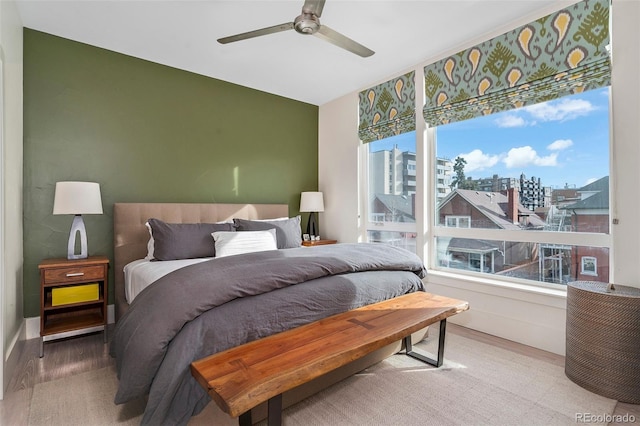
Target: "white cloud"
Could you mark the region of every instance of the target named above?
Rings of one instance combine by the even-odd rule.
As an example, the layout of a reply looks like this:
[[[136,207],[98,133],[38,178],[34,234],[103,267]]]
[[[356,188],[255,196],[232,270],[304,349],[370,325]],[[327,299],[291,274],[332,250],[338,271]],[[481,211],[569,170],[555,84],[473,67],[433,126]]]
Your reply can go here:
[[[498,118],[495,121],[498,127],[502,128],[523,127],[527,125],[527,122],[521,117],[516,115],[510,114],[502,115]]]
[[[481,171],[485,169],[490,168],[497,164],[500,158],[496,155],[491,155],[483,153],[480,149],[476,149],[468,153],[458,155],[463,158],[464,158],[467,163],[464,169],[466,175],[474,171]]]
[[[569,139],[558,139],[546,147],[548,148],[546,149],[555,151],[562,150],[566,149],[573,145],[573,141]]]
[[[534,149],[530,146],[525,146],[523,147],[513,148],[509,150],[506,157],[502,160],[505,164],[507,168],[518,168],[530,166],[553,166],[557,165],[557,153],[553,153],[545,157],[540,157]]]
[[[578,117],[587,115],[596,109],[590,102],[582,99],[562,99],[558,101],[551,101],[526,107],[523,108],[535,118],[542,121],[564,121],[574,119]]]

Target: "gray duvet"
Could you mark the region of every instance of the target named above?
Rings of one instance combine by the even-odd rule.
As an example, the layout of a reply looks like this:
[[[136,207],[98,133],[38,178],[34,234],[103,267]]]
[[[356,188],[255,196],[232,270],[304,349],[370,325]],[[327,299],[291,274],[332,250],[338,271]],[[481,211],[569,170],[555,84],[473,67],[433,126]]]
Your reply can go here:
[[[415,291],[423,290],[422,279],[427,274],[420,259],[408,251],[387,245],[363,243],[288,249],[247,254],[214,259],[175,271],[161,278],[138,295],[127,312],[117,323],[111,346],[111,354],[116,358],[119,386],[115,399],[117,405],[148,394],[148,401],[141,424],[164,425],[186,424],[191,416],[201,411],[211,399],[190,374],[189,365],[193,361],[226,349],[338,313]]]

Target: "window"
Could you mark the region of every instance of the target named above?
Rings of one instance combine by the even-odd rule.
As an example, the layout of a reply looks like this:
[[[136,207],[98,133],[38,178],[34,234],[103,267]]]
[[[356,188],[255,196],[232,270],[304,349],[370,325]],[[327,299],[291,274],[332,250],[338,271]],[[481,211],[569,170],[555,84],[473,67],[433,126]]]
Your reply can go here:
[[[425,210],[432,222],[425,225],[430,266],[455,269],[556,285],[580,279],[586,272],[591,280],[609,281],[609,91],[611,76],[609,24],[610,0],[584,0],[423,67],[423,116],[428,126],[424,150],[429,156],[425,163],[415,157],[415,126],[410,126],[414,111],[410,89],[412,72],[361,92],[359,136],[366,145],[368,172],[366,228],[370,241],[382,241],[409,246],[415,243],[415,193],[420,190],[426,201]],[[428,169],[430,188],[420,188],[412,165]],[[582,258],[591,257],[597,261],[583,265]],[[378,182],[386,175],[388,182]]]
[[[469,216],[446,216],[446,226],[448,227],[461,228],[469,228],[471,227],[470,218]]]
[[[523,108],[439,126],[435,130],[437,144],[433,161],[438,164],[447,157],[453,174],[450,190],[445,197],[438,197],[440,173],[435,169],[436,215],[435,219],[436,255],[435,265],[451,268],[536,281],[540,283],[561,284],[582,279],[609,282],[609,88],[602,88]]]
[[[366,160],[368,172],[366,219],[367,241],[386,243],[402,247],[414,252],[416,251],[416,229],[415,206],[416,180],[416,153],[415,130],[401,135],[395,136],[364,144],[363,148],[366,152]]]
[[[582,268],[581,269],[581,273],[584,275],[588,275],[597,276],[597,257],[583,256],[581,259]]]

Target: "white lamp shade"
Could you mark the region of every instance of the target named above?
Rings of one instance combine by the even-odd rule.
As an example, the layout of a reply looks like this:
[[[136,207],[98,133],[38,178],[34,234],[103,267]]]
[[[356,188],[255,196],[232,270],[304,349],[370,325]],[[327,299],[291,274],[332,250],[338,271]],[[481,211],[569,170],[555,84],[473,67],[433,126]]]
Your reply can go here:
[[[324,212],[323,192],[301,192],[300,212]]]
[[[92,182],[78,182],[67,181],[56,183],[53,212],[54,215],[71,214],[75,215],[84,214],[103,214],[101,199],[100,187],[98,183]]]

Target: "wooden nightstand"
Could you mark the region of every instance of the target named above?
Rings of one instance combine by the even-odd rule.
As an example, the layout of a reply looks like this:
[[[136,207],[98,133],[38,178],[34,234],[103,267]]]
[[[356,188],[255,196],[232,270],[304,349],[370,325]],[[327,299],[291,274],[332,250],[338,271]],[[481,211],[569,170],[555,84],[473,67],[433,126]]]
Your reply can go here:
[[[40,346],[40,357],[44,356],[44,342],[99,331],[104,331],[104,342],[107,343],[107,296],[109,259],[103,256],[91,256],[85,259],[70,260],[66,259],[47,259],[38,264],[41,280],[40,328],[41,341]]]
[[[309,247],[321,245],[337,244],[337,240],[315,240],[313,241],[304,241],[302,242],[302,246]]]

